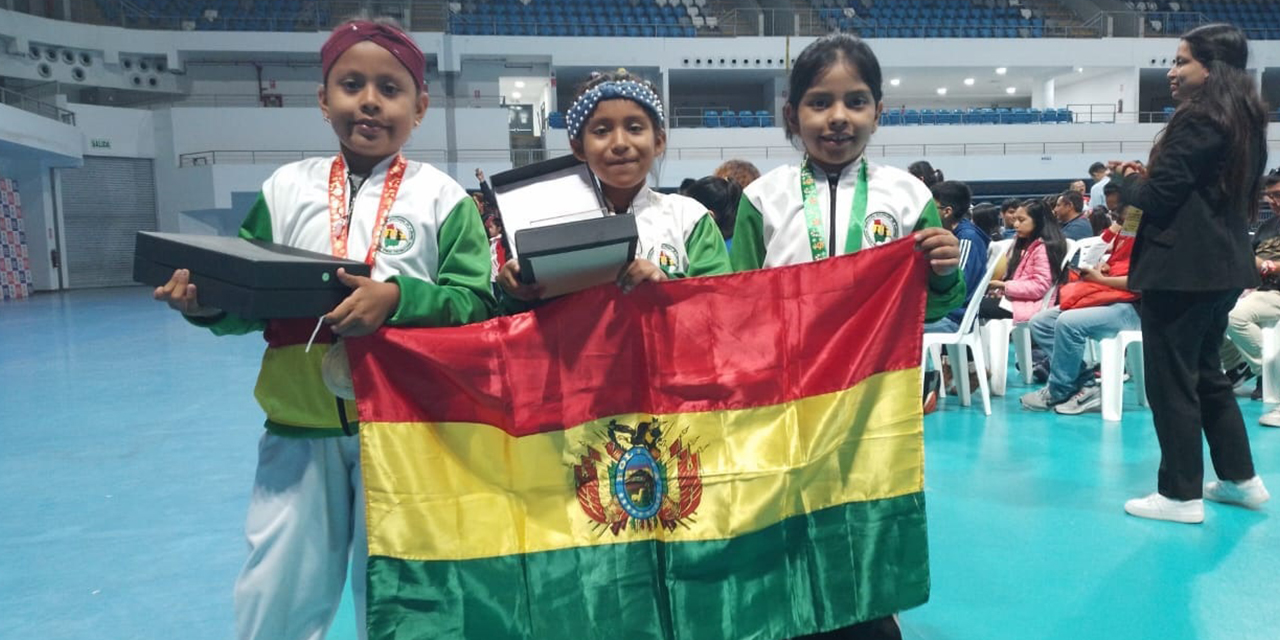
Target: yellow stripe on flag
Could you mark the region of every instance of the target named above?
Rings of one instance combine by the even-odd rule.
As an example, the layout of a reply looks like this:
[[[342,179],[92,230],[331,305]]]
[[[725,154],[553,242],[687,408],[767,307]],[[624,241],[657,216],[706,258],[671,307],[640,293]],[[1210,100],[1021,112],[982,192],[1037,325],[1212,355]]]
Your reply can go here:
[[[879,500],[920,492],[924,486],[919,368],[876,374],[849,389],[766,407],[657,416],[661,434],[653,446],[655,466],[646,467],[643,455],[631,454],[628,501],[615,498],[610,463],[636,445],[628,438],[653,439],[653,432],[639,433],[639,424],[655,418],[648,414],[614,415],[561,431],[514,438],[491,426],[471,423],[363,423],[361,431],[370,555],[413,560],[461,560],[656,539],[672,542],[722,540],[762,529],[791,517],[847,503]],[[627,517],[625,526],[612,530],[625,502],[630,507],[663,504],[661,513],[647,518]],[[598,477],[599,483],[580,490],[575,466]],[[643,481],[647,469],[656,469],[664,486],[659,490]],[[689,510],[690,498],[700,491],[697,507]],[[610,420],[625,426],[610,432]],[[612,455],[606,443],[616,442]]]

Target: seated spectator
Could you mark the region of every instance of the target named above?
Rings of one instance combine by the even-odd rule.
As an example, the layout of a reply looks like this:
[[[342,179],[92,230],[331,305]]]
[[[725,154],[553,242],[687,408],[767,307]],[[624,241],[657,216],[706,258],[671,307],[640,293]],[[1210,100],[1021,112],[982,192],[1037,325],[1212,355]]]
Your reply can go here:
[[[717,168],[713,174],[714,177],[723,178],[733,181],[738,185],[740,189],[744,189],[755,180],[762,175],[755,165],[748,161],[735,159],[727,161]]]
[[[1007,280],[992,280],[988,286],[987,298],[982,301],[979,314],[982,318],[1011,318],[1018,322],[1026,322],[1040,310],[1041,301],[1054,285],[1062,280],[1061,268],[1066,251],[1066,246],[1059,227],[1041,200],[1032,199],[1025,201],[1014,214],[1017,238],[1007,254],[1006,273],[1014,274]]]
[[[1054,213],[1061,227],[1062,236],[1068,239],[1079,240],[1093,236],[1093,230],[1087,218],[1083,214],[1083,197],[1074,190],[1069,190],[1058,196],[1054,209]]]
[[[1112,226],[1113,220],[1105,206],[1096,206],[1088,213],[1088,219],[1094,236],[1101,236],[1108,229]]]
[[[1022,201],[1016,198],[1007,198],[1001,205],[1001,214],[1004,225],[1003,239],[1011,239],[1015,237],[1016,233],[1014,228],[1013,215],[1021,205]]]
[[[732,238],[736,221],[737,207],[741,198],[742,189],[736,181],[726,177],[709,176],[696,181],[686,191],[687,196],[696,200],[708,209],[716,223],[728,248],[732,246]]]
[[[1117,184],[1108,183],[1103,190],[1105,207],[1109,214],[1112,220],[1119,219],[1120,210],[1123,206],[1121,200],[1121,187]]]
[[[943,227],[951,231],[959,240],[960,266],[966,287],[965,304],[951,311],[947,316],[925,325],[924,331],[928,333],[949,333],[957,330],[970,300],[975,295],[983,295],[977,289],[986,269],[987,248],[990,238],[969,219],[972,196],[970,188],[963,182],[945,181],[934,185],[931,189]]]
[[[1260,286],[1239,299],[1230,312],[1226,335],[1227,340],[1221,353],[1224,368],[1232,382],[1239,386],[1248,379],[1258,376],[1258,384],[1252,395],[1256,401],[1261,398],[1262,327],[1280,323],[1280,216],[1273,216],[1263,223],[1254,234],[1252,240],[1256,263],[1261,279]],[[1280,170],[1267,174],[1264,179],[1264,197],[1273,210],[1280,209]],[[1260,424],[1280,427],[1280,405],[1261,417]]]
[[[908,172],[924,183],[926,187],[931,187],[945,180],[944,176],[941,170],[936,169],[927,161],[921,160],[913,163],[908,167]]]
[[[983,203],[973,207],[971,215],[974,225],[987,235],[990,241],[998,241],[1004,239],[1005,227],[998,206],[990,203]]]
[[[1097,268],[1080,269],[1081,280],[1063,286],[1059,294],[1060,305],[1037,313],[1029,322],[1033,341],[1048,357],[1048,384],[1042,388],[1023,395],[1019,401],[1025,410],[1046,411],[1051,408],[1057,413],[1071,415],[1100,410],[1101,404],[1100,388],[1094,379],[1093,368],[1085,366],[1082,357],[1087,340],[1109,337],[1120,331],[1140,329],[1140,320],[1134,302],[1139,295],[1127,289],[1127,276],[1134,237],[1121,234],[1122,220],[1117,220],[1100,235],[1110,246],[1110,254],[1107,260]]]

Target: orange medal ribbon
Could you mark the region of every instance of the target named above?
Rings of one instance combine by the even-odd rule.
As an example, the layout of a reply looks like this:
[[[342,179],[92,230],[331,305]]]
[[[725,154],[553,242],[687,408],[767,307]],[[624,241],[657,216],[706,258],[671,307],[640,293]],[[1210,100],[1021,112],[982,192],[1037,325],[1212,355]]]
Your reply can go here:
[[[328,199],[331,222],[331,245],[333,256],[346,258],[350,225],[347,190],[348,183],[346,166],[343,157],[340,153],[331,164]],[[402,181],[407,164],[403,156],[397,155],[388,169],[373,229],[373,236],[364,262],[372,267],[375,259],[375,253],[380,250],[384,233],[384,226]]]

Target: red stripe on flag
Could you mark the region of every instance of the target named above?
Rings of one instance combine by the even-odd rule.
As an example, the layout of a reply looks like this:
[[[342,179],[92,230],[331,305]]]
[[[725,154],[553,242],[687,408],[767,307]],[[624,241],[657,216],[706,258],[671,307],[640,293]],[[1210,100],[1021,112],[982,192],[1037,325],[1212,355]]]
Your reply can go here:
[[[642,285],[627,296],[614,285],[600,286],[529,312],[463,327],[432,329],[391,328],[348,342],[361,422],[474,422],[492,425],[518,436],[569,428],[600,417],[632,412],[683,413],[766,406],[849,388],[873,373],[919,366],[928,266],[909,238],[880,247],[816,263],[726,275]]]

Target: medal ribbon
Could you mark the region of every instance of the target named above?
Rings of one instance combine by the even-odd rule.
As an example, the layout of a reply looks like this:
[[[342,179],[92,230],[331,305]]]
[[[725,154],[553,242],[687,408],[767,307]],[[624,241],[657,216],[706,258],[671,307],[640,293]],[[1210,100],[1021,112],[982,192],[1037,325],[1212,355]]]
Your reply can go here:
[[[801,167],[800,182],[804,213],[813,260],[815,261],[827,258],[829,254],[828,241],[825,237],[822,221],[822,211],[819,201],[814,175],[807,156]],[[853,253],[860,249],[867,206],[868,172],[865,156],[860,163],[847,233],[844,254]]]
[[[334,256],[346,259],[349,231],[351,226],[347,192],[348,183],[346,166],[342,155],[338,154],[331,164],[328,198],[331,226],[331,249]],[[373,228],[373,236],[364,262],[372,267],[375,260],[375,253],[380,250],[387,217],[394,202],[403,178],[407,163],[402,155],[397,155],[388,169]]]

